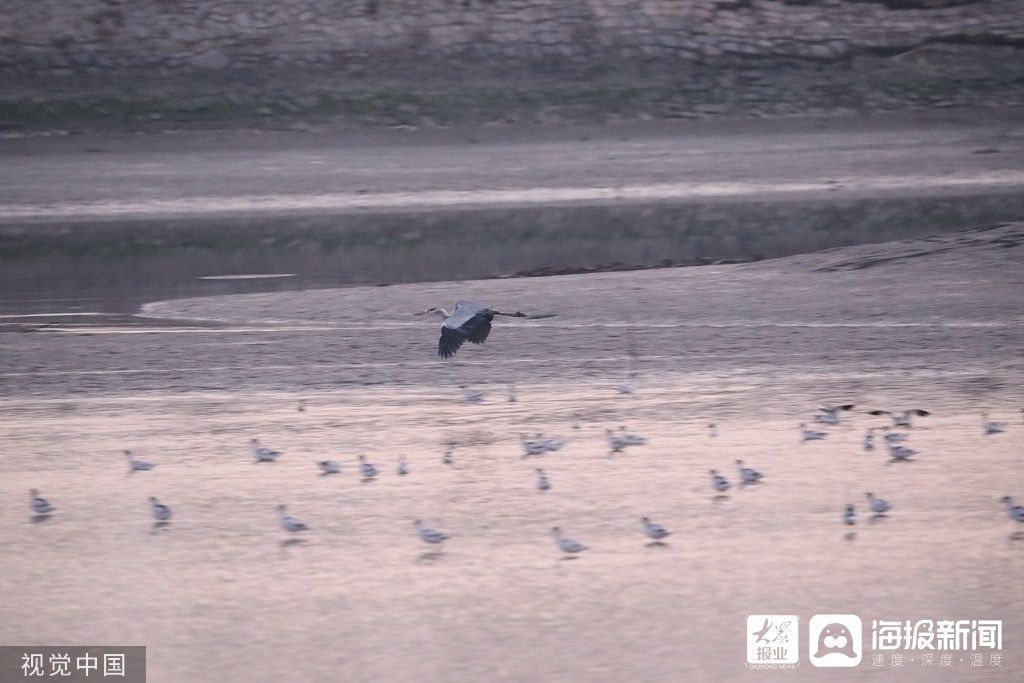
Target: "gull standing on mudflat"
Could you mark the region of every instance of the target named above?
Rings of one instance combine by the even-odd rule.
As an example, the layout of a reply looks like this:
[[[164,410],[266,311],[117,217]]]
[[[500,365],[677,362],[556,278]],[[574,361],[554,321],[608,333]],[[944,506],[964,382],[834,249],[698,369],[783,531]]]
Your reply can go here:
[[[360,466],[360,473],[364,480],[369,480],[374,478],[377,476],[378,472],[377,468],[372,464],[366,461],[365,456],[361,455],[359,456]]]
[[[886,443],[890,455],[893,460],[904,461],[910,460],[918,452],[910,448],[898,444]]]
[[[1007,511],[1011,519],[1015,521],[1024,523],[1024,506],[1018,505],[1014,505],[1011,496],[1005,496],[1000,500],[1007,506]]]
[[[396,468],[396,472],[398,476],[405,476],[408,472],[408,468],[404,456],[400,457],[400,458]]]
[[[51,505],[47,500],[38,495],[38,490],[34,488],[30,490],[30,506],[33,512],[38,515],[48,515],[55,511],[56,508]]]
[[[524,451],[523,457],[541,455],[548,451],[547,445],[537,440],[530,440],[524,435],[520,435],[520,438]]]
[[[715,491],[723,494],[730,486],[730,485],[726,478],[718,473],[717,470],[710,470],[711,484]]]
[[[552,438],[541,438],[538,440],[539,444],[543,446],[546,451],[554,452],[559,450],[566,444],[565,440],[557,438]]]
[[[528,317],[523,312],[504,313],[486,306],[466,301],[458,301],[454,311],[450,313],[442,308],[432,307],[423,313],[437,315],[443,319],[441,334],[438,345],[438,355],[443,358],[453,357],[465,341],[479,345],[484,343],[488,337],[494,316],[498,315],[510,317]]]
[[[250,440],[250,447],[256,462],[273,462],[280,456],[279,452],[261,446],[258,440],[254,438]]]
[[[563,536],[560,527],[552,527],[552,534],[557,547],[567,554],[576,554],[588,548],[586,546],[574,539]]]
[[[665,527],[653,522],[647,517],[642,517],[643,529],[645,535],[655,541],[659,542],[671,534]]]
[[[537,478],[537,490],[543,492],[549,490],[551,487],[549,480],[547,476],[541,468],[536,468]]]
[[[856,522],[856,514],[854,506],[851,504],[846,505],[844,510],[842,519],[844,524],[849,525],[854,525]]]
[[[709,438],[715,438],[719,436],[719,431],[718,427],[716,423],[709,423],[707,426]]]
[[[323,461],[318,461],[317,464],[321,471],[321,475],[340,474],[340,465],[336,461],[330,460],[325,460]]]
[[[621,395],[630,395],[634,393],[634,382],[638,376],[638,373],[634,371],[629,373],[629,379],[621,385],[616,386],[617,393]]]
[[[169,522],[172,516],[171,509],[167,506],[159,503],[156,497],[149,497],[152,518],[158,523],[165,523]]]
[[[611,452],[613,453],[622,451],[631,444],[619,435],[614,434],[611,429],[606,429],[606,438]]]
[[[422,521],[420,520],[415,520],[414,525],[417,534],[422,541],[429,544],[437,545],[442,543],[450,537],[443,533],[423,526]]]
[[[911,409],[900,412],[896,412],[885,410],[873,410],[868,413],[872,415],[888,415],[893,421],[893,426],[899,428],[899,427],[908,428],[912,428],[912,418],[915,416],[927,416],[931,414],[930,412],[922,409]]]
[[[136,460],[130,450],[124,450],[123,452],[128,461],[129,467],[129,472],[142,471],[148,471],[153,469],[155,465],[151,463],[139,460]]]
[[[646,445],[647,439],[643,437],[629,433],[624,426],[620,426],[619,431],[617,436],[625,443],[628,445]]]
[[[449,446],[444,453],[442,457],[442,464],[449,466],[454,466],[453,447]]]
[[[463,385],[459,385],[459,387],[463,392],[463,398],[468,403],[478,404],[483,402],[485,394],[483,391],[470,389]]]
[[[863,447],[865,451],[870,451],[874,450],[874,441],[875,441],[873,428],[869,428],[865,434],[863,441]]]
[[[277,507],[277,514],[281,527],[285,530],[291,533],[308,530],[308,527],[297,519],[286,514],[286,506],[282,504]]]
[[[763,476],[760,472],[748,467],[745,467],[743,461],[737,458],[736,462],[742,482],[742,484],[752,484],[759,483]]]
[[[989,419],[988,414],[986,413],[982,415],[983,430],[985,435],[991,435],[1005,432],[1007,424],[1006,422],[993,421]]]
[[[885,427],[886,432],[883,437],[885,442],[888,444],[897,444],[906,441],[910,435],[905,432],[891,432],[889,427]]]
[[[800,423],[801,441],[821,440],[827,437],[828,433],[817,431],[807,428],[806,423]]]
[[[877,516],[882,516],[891,509],[891,505],[886,500],[875,497],[871,492],[866,493],[866,497],[869,502],[869,506],[872,512]]]

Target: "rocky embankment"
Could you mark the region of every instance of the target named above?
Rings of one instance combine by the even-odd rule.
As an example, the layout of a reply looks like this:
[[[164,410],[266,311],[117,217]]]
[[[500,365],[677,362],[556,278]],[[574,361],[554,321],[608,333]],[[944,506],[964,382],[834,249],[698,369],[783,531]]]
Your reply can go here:
[[[605,0],[565,3],[554,0],[375,0],[343,3],[314,0],[252,4],[241,0],[152,0],[145,2],[75,0],[59,3],[11,0],[0,9],[0,129],[76,124],[167,126],[169,122],[209,124],[237,120],[293,125],[298,121],[420,125],[517,120],[560,120],[846,112],[935,106],[1003,106],[1024,103],[1024,0],[893,0],[879,1],[715,0],[626,2]]]

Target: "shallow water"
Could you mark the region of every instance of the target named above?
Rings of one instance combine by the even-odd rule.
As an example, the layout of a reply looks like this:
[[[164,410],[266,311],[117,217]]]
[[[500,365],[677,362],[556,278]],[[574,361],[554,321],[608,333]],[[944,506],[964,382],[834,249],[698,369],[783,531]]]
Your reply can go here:
[[[1019,588],[1024,546],[998,501],[1005,494],[1024,498],[1019,408],[1024,348],[1024,273],[1019,226],[932,241],[862,247],[742,266],[195,299],[149,305],[146,326],[81,320],[30,333],[3,333],[0,486],[0,541],[6,549],[0,581],[0,643],[146,643],[151,681],[413,680],[729,680],[775,676],[820,677],[802,652],[800,670],[784,674],[747,671],[744,650],[747,613],[799,614],[802,634],[814,613],[854,613],[870,619],[1003,619],[1003,667],[984,670],[986,679],[1019,680],[1023,667],[1024,595]],[[462,296],[554,317],[498,323],[484,348],[464,347],[450,364],[433,359],[437,324],[410,313]],[[894,463],[860,448],[864,427],[882,424],[865,410],[919,406],[934,412],[916,424],[909,445],[921,452],[914,462]],[[858,406],[823,442],[800,444],[797,427],[819,404],[849,400]],[[976,675],[964,661],[947,670],[873,668],[868,656],[852,679],[961,680]],[[715,467],[734,480],[736,457],[765,473],[767,482],[714,501],[706,472]],[[562,452],[521,460],[517,435],[537,432],[570,439]],[[610,457],[601,435],[620,424],[650,438],[649,445]],[[313,528],[302,543],[288,544],[273,515],[278,502]],[[576,560],[563,560],[547,533],[554,524],[591,547]],[[30,524],[25,497],[36,486],[59,510],[45,523]],[[454,537],[434,554],[412,533],[416,517]],[[285,454],[277,464],[253,465],[245,445],[253,435]],[[154,533],[145,501],[154,494],[175,511],[170,528]],[[639,526],[644,514],[673,531],[666,547],[648,547]],[[870,490],[895,506],[887,519],[868,524],[863,497]],[[377,482],[358,481],[356,455],[365,454],[383,470]],[[154,471],[127,475],[122,448],[158,464]],[[981,411],[1010,422],[1008,434],[982,436]],[[482,405],[465,404],[456,385],[463,382],[488,392]],[[839,520],[847,501],[862,513],[853,538]],[[342,475],[318,477],[315,459],[341,460]],[[534,489],[536,465],[546,469],[554,487],[543,495]],[[448,441],[457,443],[454,468],[440,463]],[[613,390],[636,371],[631,397]],[[410,461],[408,477],[393,474],[400,454]],[[518,403],[504,399],[508,382],[517,384]],[[708,421],[719,423],[721,437],[706,436]],[[182,317],[207,319],[180,327]]]
[[[954,176],[944,175],[843,177],[824,181],[764,181],[700,182],[578,187],[530,187],[513,189],[445,190],[423,190],[407,192],[280,195],[243,195],[224,197],[201,196],[178,199],[114,200],[61,204],[0,206],[0,221],[33,218],[81,220],[122,216],[151,216],[221,213],[232,215],[269,211],[313,211],[469,207],[550,205],[667,201],[758,196],[762,198],[817,193],[828,190],[837,196],[861,193],[955,192],[962,189],[975,193],[1018,186],[1024,183],[1024,173],[1005,170]]]

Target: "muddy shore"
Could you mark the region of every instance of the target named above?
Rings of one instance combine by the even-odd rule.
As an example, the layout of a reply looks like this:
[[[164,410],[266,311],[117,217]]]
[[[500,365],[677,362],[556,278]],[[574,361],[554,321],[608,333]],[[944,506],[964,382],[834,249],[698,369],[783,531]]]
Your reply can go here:
[[[812,613],[854,613],[866,620],[890,618],[1002,619],[1005,645],[997,668],[984,656],[986,679],[1015,681],[1024,663],[1010,636],[1024,628],[1018,572],[1024,546],[998,499],[1022,494],[1019,409],[1024,331],[1024,227],[1017,224],[926,239],[851,247],[748,264],[581,275],[209,297],[150,303],[145,326],[131,319],[71,318],[32,333],[0,329],[4,456],[0,461],[0,542],[10,548],[0,577],[0,641],[147,643],[150,680],[279,681],[285,679],[474,680],[761,680],[764,673],[746,669],[742,647],[747,613],[799,614],[803,639]],[[436,358],[437,323],[412,313],[465,296],[553,317],[498,323],[484,347],[466,347],[449,363]],[[909,406],[931,410],[911,431],[915,461],[892,464],[860,445],[865,428],[885,424],[866,410]],[[865,663],[848,673],[852,681],[953,681],[979,674],[959,652],[949,669]],[[820,404],[846,401],[857,407],[823,442],[800,443],[796,427]],[[706,474],[715,467],[733,479],[738,457],[767,474],[766,483],[714,499]],[[540,460],[521,460],[519,433],[567,437],[567,447]],[[609,457],[602,434],[621,425],[650,438],[647,446]],[[302,544],[284,538],[272,515],[279,502],[314,529]],[[422,548],[410,525],[418,517],[454,536],[441,553]],[[562,560],[548,533],[557,524],[591,548],[576,561]],[[58,507],[51,521],[32,525],[23,500],[33,486]],[[647,514],[674,531],[666,547],[647,547],[638,520]],[[279,463],[254,466],[245,446],[253,436],[285,453]],[[145,505],[152,494],[176,513],[170,529],[153,532]],[[863,512],[865,490],[894,504],[887,519],[873,521]],[[123,447],[158,465],[152,472],[125,474]],[[1010,422],[1007,434],[983,436],[980,413]],[[377,482],[359,482],[357,454],[382,467]],[[839,519],[847,502],[863,513],[852,535]],[[320,478],[314,460],[340,460],[343,474]],[[536,465],[546,469],[554,487],[542,495],[533,486]],[[464,403],[458,382],[486,392],[483,404]],[[804,656],[793,680],[820,680]],[[439,459],[447,441],[457,444],[453,467]],[[408,477],[392,474],[399,455],[411,465]],[[614,387],[631,378],[635,394],[621,396]],[[505,401],[509,383],[516,384],[519,402]],[[706,435],[711,420],[722,430],[715,440]]]

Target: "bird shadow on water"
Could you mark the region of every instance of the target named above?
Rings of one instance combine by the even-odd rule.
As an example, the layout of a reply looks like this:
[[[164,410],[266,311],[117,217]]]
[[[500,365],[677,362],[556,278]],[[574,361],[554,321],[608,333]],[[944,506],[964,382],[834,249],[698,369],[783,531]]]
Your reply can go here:
[[[645,544],[645,547],[650,548],[662,548],[666,549],[670,546],[668,543],[661,541],[652,541]]]
[[[435,562],[444,557],[444,550],[429,550],[431,551],[426,551],[417,556],[415,563],[418,564],[430,564]]]
[[[1024,541],[1024,531],[1017,531],[1009,534],[1007,538],[1008,544],[1018,542]]]
[[[164,532],[169,531],[170,523],[166,521],[159,521],[153,523],[150,534],[154,535],[158,534],[163,531]]]
[[[291,547],[307,543],[307,539],[301,538],[290,538],[279,541],[279,547],[282,551],[286,550]]]
[[[45,523],[51,519],[51,514],[36,514],[31,517],[30,520],[31,523],[36,524]]]
[[[849,531],[844,536],[844,540],[851,542],[857,539],[857,532],[853,531]]]
[[[711,498],[712,502],[718,504],[724,503],[724,502],[729,500],[729,494],[717,494]]]
[[[884,514],[873,514],[868,520],[868,525],[874,525],[889,518]]]
[[[580,557],[575,555],[564,555],[557,560],[560,561],[571,561],[580,559]]]

